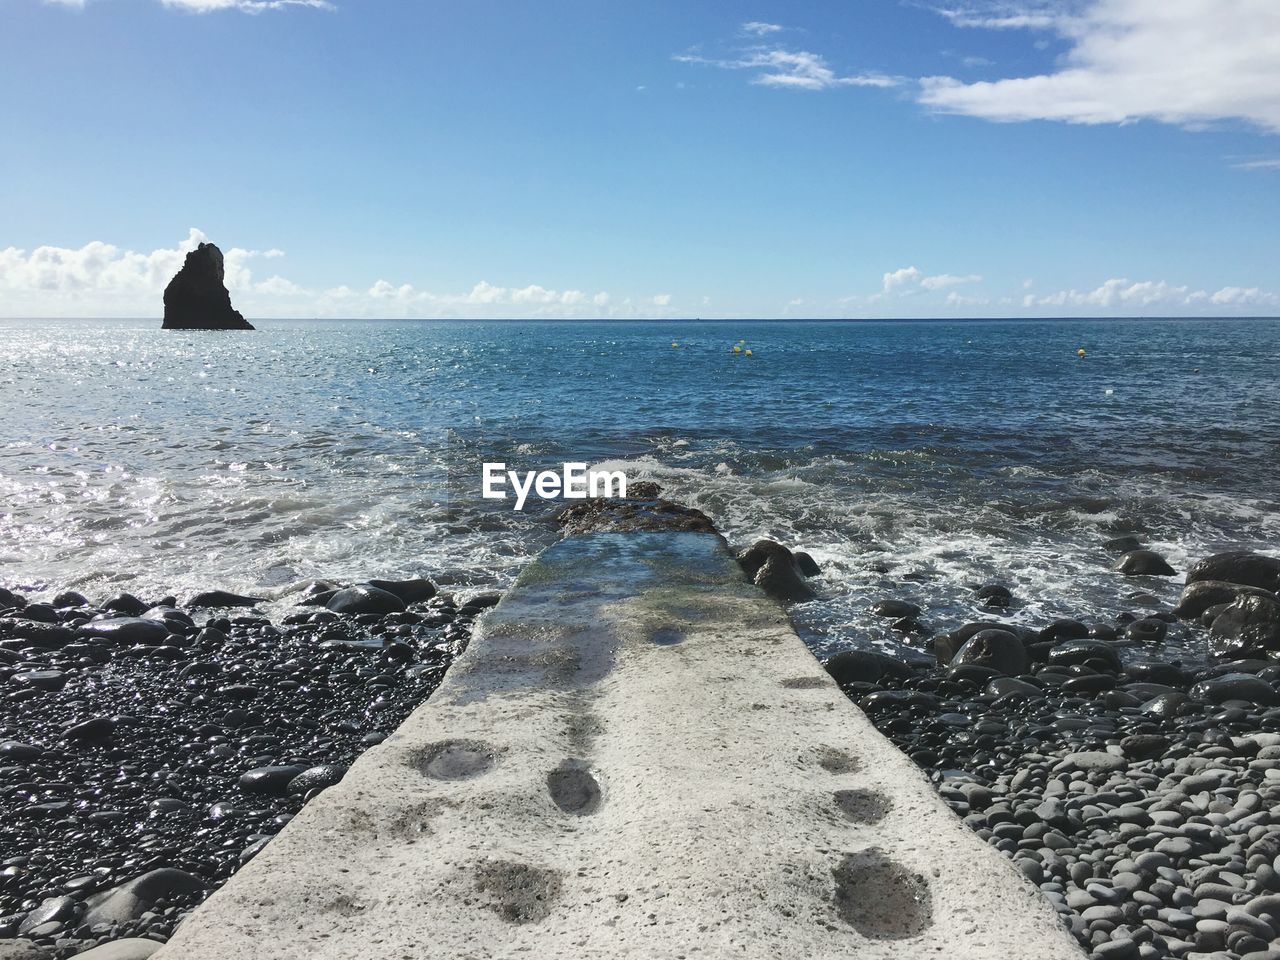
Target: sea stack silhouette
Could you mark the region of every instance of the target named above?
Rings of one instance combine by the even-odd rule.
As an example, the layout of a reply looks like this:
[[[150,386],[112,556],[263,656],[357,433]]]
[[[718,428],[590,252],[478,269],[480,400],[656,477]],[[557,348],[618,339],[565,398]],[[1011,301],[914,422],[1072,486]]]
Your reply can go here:
[[[224,281],[224,256],[216,245],[202,242],[196,249],[188,253],[183,266],[166,287],[164,294],[164,318],[162,329],[198,330],[255,330],[239,312],[233,309]]]

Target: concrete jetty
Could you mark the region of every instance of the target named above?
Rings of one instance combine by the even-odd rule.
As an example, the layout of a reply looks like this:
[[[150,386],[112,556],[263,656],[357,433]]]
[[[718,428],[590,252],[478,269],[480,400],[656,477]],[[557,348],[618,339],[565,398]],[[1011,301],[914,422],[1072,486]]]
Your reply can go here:
[[[493,958],[924,958],[1078,960],[1083,955],[1035,888],[952,814],[915,766],[882,737],[840,691],[797,637],[780,607],[745,579],[721,537],[676,511],[667,519],[633,513],[586,523],[531,564],[483,624],[438,691],[383,744],[360,757],[343,782],[318,796],[266,848],[182,924],[158,960]]]

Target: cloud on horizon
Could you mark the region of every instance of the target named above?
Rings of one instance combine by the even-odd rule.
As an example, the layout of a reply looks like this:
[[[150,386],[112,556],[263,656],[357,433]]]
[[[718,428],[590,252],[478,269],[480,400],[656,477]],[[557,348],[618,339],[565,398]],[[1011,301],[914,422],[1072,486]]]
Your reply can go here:
[[[1058,68],[1045,74],[966,83],[951,76],[922,77],[919,102],[938,111],[1003,122],[1049,120],[1083,124],[1121,124],[1147,120],[1193,128],[1224,121],[1242,121],[1272,133],[1280,132],[1280,4],[1272,0],[1087,0],[1004,2],[943,7],[937,11],[959,28],[1038,31],[1049,34],[1068,45]]]
[[[286,256],[282,250],[231,248],[224,251],[227,284],[237,308],[251,318],[319,317],[332,318],[550,318],[619,319],[708,315],[709,297],[683,302],[668,292],[620,297],[576,288],[559,289],[535,283],[504,286],[481,280],[462,292],[439,292],[378,277],[372,284],[346,284],[314,289],[274,272],[274,262]],[[1239,316],[1280,312],[1280,294],[1254,286],[1229,285],[1210,290],[1170,282],[1114,277],[1091,289],[1035,293],[1032,281],[1020,281],[1012,291],[992,291],[982,275],[926,271],[910,266],[882,273],[880,290],[831,302],[815,296],[793,297],[777,315],[796,316],[800,306],[811,317],[858,315],[875,316],[962,316],[976,313],[1016,316],[1125,315]],[[164,289],[189,251],[208,238],[194,227],[180,244],[143,253],[95,240],[79,248],[41,246],[28,252],[14,247],[0,249],[0,303],[6,317],[159,317]],[[752,306],[736,315],[767,314]]]
[[[346,285],[314,290],[275,273],[259,281],[253,273],[259,263],[284,257],[284,251],[231,248],[224,251],[226,284],[238,309],[250,317],[424,318],[437,317],[649,317],[675,315],[671,294],[616,300],[606,291],[590,293],[577,289],[557,290],[538,284],[501,286],[482,280],[462,293],[438,293],[380,278],[367,287]],[[180,268],[187,253],[208,239],[202,231],[193,227],[177,246],[140,253],[95,240],[79,248],[41,246],[29,252],[14,247],[0,248],[0,299],[5,315],[35,317],[144,317],[161,315],[164,288]]]

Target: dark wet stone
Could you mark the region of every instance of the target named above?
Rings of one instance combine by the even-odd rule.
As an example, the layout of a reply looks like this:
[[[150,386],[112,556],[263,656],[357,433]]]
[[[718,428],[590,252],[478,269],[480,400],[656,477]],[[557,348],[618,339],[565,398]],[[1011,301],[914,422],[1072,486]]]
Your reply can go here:
[[[103,603],[100,608],[103,612],[113,612],[126,617],[139,617],[148,609],[148,605],[133,595],[126,593],[121,593]]]
[[[1199,580],[1188,583],[1184,588],[1178,603],[1171,612],[1183,620],[1191,620],[1201,616],[1211,607],[1229,604],[1240,596],[1248,595],[1261,596],[1275,600],[1276,595],[1262,588],[1216,580]]]
[[[1041,630],[1038,635],[1039,640],[1057,643],[1064,641],[1087,638],[1091,629],[1080,621],[1072,619],[1059,619]]]
[[[116,721],[110,717],[100,716],[74,723],[66,727],[63,734],[65,739],[89,743],[101,743],[110,739],[116,726]]]
[[[242,865],[248,862],[261,852],[270,841],[272,837],[262,837],[241,851],[238,858],[240,864]]]
[[[76,632],[79,637],[97,639],[123,645],[163,645],[168,638],[170,630],[163,621],[143,618],[138,616],[112,618],[92,621],[79,627]]]
[[[185,871],[173,868],[161,868],[153,870],[117,887],[88,898],[83,923],[91,927],[100,923],[124,925],[138,919],[144,913],[159,899],[200,892],[208,887],[203,879]]]
[[[889,618],[915,618],[920,615],[921,609],[917,604],[895,599],[885,599],[877,602],[872,606],[870,612],[874,615]]]
[[[0,764],[16,763],[21,764],[26,763],[39,757],[45,752],[43,747],[31,744],[14,741],[0,742]]]
[[[245,773],[238,780],[239,788],[247,793],[271,796],[282,796],[288,793],[290,783],[309,768],[298,765],[276,765],[256,768]]]
[[[969,665],[984,667],[1012,677],[1026,672],[1029,665],[1026,649],[1020,637],[1003,629],[990,629],[978,632],[962,646],[951,663],[955,667]]]
[[[265,602],[267,598],[241,595],[221,590],[214,590],[197,594],[187,601],[186,606],[191,609],[206,608],[228,608],[251,607],[259,603]]]
[[[289,793],[303,795],[313,790],[322,790],[341,781],[348,769],[347,765],[333,764],[324,764],[308,768],[289,781],[287,788]]]
[[[10,678],[10,683],[29,688],[49,692],[55,692],[60,690],[66,685],[68,678],[67,674],[61,671],[53,670],[40,670],[36,671],[25,671],[13,674]]]
[[[40,603],[30,603],[22,610],[22,617],[26,620],[49,624],[56,624],[60,622],[58,612],[52,605]]]
[[[713,522],[700,511],[664,500],[619,500],[600,498],[593,498],[563,507],[554,517],[565,538],[596,532],[655,532],[660,531],[716,533]]]
[[[1108,540],[1103,544],[1103,548],[1111,553],[1126,554],[1141,549],[1141,543],[1137,537],[1133,536],[1122,536]]]
[[[886,676],[898,679],[907,679],[913,675],[913,671],[899,659],[874,651],[855,650],[838,653],[827,660],[824,667],[830,676],[839,684],[859,682],[874,683]]]
[[[983,606],[993,609],[1005,609],[1011,606],[1013,602],[1013,595],[1009,588],[1001,584],[993,584],[983,585],[975,592],[975,596]]]
[[[1244,552],[1229,552],[1211,556],[1194,564],[1188,572],[1186,580],[1188,584],[1199,581],[1214,580],[1262,588],[1273,593],[1280,593],[1280,559]]]
[[[813,598],[817,594],[805,581],[793,559],[773,556],[756,572],[753,582],[767,594],[777,600],[784,603],[801,602]]]
[[[990,680],[986,687],[986,693],[999,697],[1014,695],[1021,698],[1042,698],[1046,695],[1043,689],[1030,682],[1015,677],[1001,677]]]
[[[22,936],[30,935],[33,929],[52,922],[63,926],[74,920],[79,912],[79,903],[71,897],[63,896],[45,900],[41,905],[28,912],[18,928],[18,934]]]
[[[1172,692],[1155,696],[1142,704],[1140,709],[1143,713],[1153,716],[1165,718],[1171,718],[1179,715],[1184,705],[1190,700],[1186,694],[1178,692]]]
[[[438,591],[436,585],[430,580],[422,578],[395,581],[372,579],[368,581],[369,585],[395,595],[406,605],[424,602],[436,596]]]
[[[627,499],[644,500],[656,500],[661,496],[662,490],[661,485],[654,481],[634,481],[627,484]]]
[[[365,584],[359,584],[339,591],[330,598],[326,605],[329,610],[343,615],[373,614],[378,616],[405,611],[406,603],[394,594]]]
[[[1280,602],[1263,596],[1240,596],[1220,612],[1213,621],[1208,644],[1210,652],[1217,657],[1237,657],[1253,651],[1280,650]]]
[[[1111,690],[1115,685],[1115,678],[1106,674],[1091,675],[1074,677],[1064,682],[1060,687],[1063,693],[1075,696],[1085,696],[1092,697],[1099,693]]]
[[[26,641],[31,646],[46,649],[60,649],[77,639],[75,631],[64,626],[33,621],[18,621],[12,629],[12,637]]]
[[[738,562],[749,579],[771,596],[783,603],[798,602],[811,599],[815,594],[805,581],[805,577],[790,550],[776,541],[761,539],[737,556]]]
[[[1118,673],[1122,669],[1118,655],[1114,649],[1104,641],[1084,639],[1077,639],[1058,644],[1049,651],[1048,663],[1065,666],[1087,664],[1096,664],[1107,670]]]
[[[1190,689],[1191,696],[1203,699],[1213,703],[1223,703],[1236,700],[1266,706],[1274,706],[1280,703],[1280,695],[1271,684],[1254,675],[1239,673],[1235,673],[1199,682]]]
[[[797,566],[802,574],[807,577],[815,577],[821,575],[821,568],[808,552],[801,551],[797,551],[793,553],[793,558]]]
[[[1128,638],[1138,643],[1157,643],[1163,640],[1168,632],[1168,624],[1162,620],[1148,617],[1134,621],[1126,627],[1125,633]]]
[[[86,597],[75,591],[64,591],[57,594],[52,601],[53,606],[60,609],[86,607],[90,604]]]
[[[1151,550],[1139,549],[1125,554],[1115,566],[1117,571],[1127,576],[1173,576],[1177,573],[1161,555]]]

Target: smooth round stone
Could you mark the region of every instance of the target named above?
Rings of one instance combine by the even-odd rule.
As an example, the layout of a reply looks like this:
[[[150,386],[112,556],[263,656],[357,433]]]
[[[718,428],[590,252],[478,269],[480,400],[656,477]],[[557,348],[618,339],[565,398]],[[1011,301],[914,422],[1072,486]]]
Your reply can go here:
[[[1173,576],[1177,573],[1160,554],[1150,550],[1138,549],[1125,554],[1115,566],[1116,570],[1126,576]]]
[[[1125,760],[1121,757],[1101,751],[1080,751],[1068,754],[1054,767],[1058,770],[1077,770],[1085,772],[1110,772],[1120,770],[1126,766]]]
[[[374,614],[380,616],[392,613],[403,612],[406,608],[404,601],[394,594],[368,585],[356,585],[339,591],[331,597],[326,605],[328,610],[342,615]]]
[[[0,742],[0,763],[5,764],[13,763],[22,764],[38,758],[44,753],[44,748],[40,746],[13,741]]]
[[[1130,960],[1138,956],[1138,945],[1134,940],[1127,938],[1120,938],[1104,943],[1094,948],[1093,955],[1098,960]]]
[[[10,682],[23,687],[49,692],[56,692],[60,690],[66,685],[68,678],[66,673],[56,670],[37,670],[17,673],[10,677]]]
[[[247,793],[274,796],[283,796],[287,794],[290,782],[308,769],[308,767],[288,765],[278,765],[257,768],[247,772],[238,779],[238,786]]]
[[[101,742],[110,738],[116,726],[116,721],[109,717],[95,717],[66,727],[63,734],[65,739],[84,742]]]
[[[922,609],[916,604],[905,601],[893,599],[887,599],[876,602],[871,608],[871,613],[877,616],[896,619],[918,617]]]
[[[305,770],[290,781],[287,788],[289,793],[300,795],[305,794],[312,790],[324,789],[341,781],[348,769],[346,765],[326,764],[312,767]]]
[[[169,814],[181,812],[189,809],[188,805],[182,801],[174,798],[160,798],[153,801],[149,804],[149,809],[151,817],[161,817]]]
[[[1191,854],[1194,848],[1190,840],[1182,837],[1168,837],[1158,842],[1155,847],[1156,851],[1167,855],[1175,859],[1185,858]]]
[[[33,935],[33,931],[46,924],[53,923],[59,928],[74,919],[79,909],[79,903],[71,897],[64,896],[46,900],[39,906],[29,912],[17,928],[20,936]]]
[[[76,632],[81,637],[93,638],[124,645],[163,645],[170,632],[167,626],[160,621],[138,617],[117,617],[108,619],[92,621],[79,627]]]

